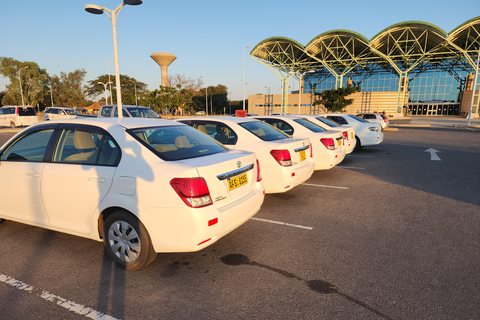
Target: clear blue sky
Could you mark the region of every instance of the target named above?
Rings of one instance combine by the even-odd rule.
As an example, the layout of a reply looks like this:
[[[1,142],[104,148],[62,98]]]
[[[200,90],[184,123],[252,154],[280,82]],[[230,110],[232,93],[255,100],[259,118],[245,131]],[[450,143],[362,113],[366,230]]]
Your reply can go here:
[[[353,1],[349,0],[331,1],[309,0],[302,1],[266,0],[221,1],[213,0],[196,1],[192,0],[179,1],[145,0],[140,6],[124,6],[117,22],[120,73],[134,78],[147,84],[150,90],[157,89],[160,84],[160,68],[149,56],[155,52],[167,52],[175,54],[178,58],[169,66],[169,74],[180,74],[193,79],[204,77],[209,85],[222,84],[228,86],[232,99],[239,100],[243,98],[243,50],[250,45],[245,54],[246,68],[246,95],[266,92],[265,86],[271,88],[271,93],[281,93],[281,82],[268,68],[250,58],[249,53],[261,40],[276,36],[288,37],[304,45],[321,33],[335,29],[345,29],[357,32],[369,39],[385,28],[400,22],[414,20],[431,23],[448,32],[469,19],[480,15],[480,0],[406,0],[402,1],[380,0]],[[84,9],[85,4],[92,3],[114,10],[122,0],[0,0],[0,19],[2,26],[0,52],[0,57],[10,57],[20,61],[34,61],[51,75],[82,69],[87,71],[86,82],[108,72],[108,61],[113,59],[113,46],[111,20],[105,15],[88,14]],[[0,76],[0,90],[4,90],[8,80]],[[290,89],[298,89],[298,82],[292,80]],[[114,62],[110,66],[110,73],[114,75]]]

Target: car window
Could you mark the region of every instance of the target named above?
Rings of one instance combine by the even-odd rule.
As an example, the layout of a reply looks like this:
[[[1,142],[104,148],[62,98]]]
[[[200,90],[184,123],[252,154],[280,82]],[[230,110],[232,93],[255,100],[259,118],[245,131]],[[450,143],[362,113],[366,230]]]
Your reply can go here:
[[[311,131],[316,133],[321,132],[325,132],[326,130],[321,127],[322,126],[317,125],[306,119],[302,118],[300,119],[295,119],[294,121],[305,127]]]
[[[36,116],[36,113],[34,109],[32,108],[18,108],[19,110],[19,116]]]
[[[129,117],[131,116],[127,113],[126,109],[122,107],[122,113],[123,117]],[[118,117],[118,108],[115,108],[115,110],[114,117]]]
[[[159,118],[159,115],[155,112],[152,110],[148,108],[127,108],[127,109],[130,113],[132,117],[149,118]]]
[[[162,159],[167,161],[180,160],[205,156],[215,154],[226,151],[228,149],[209,137],[195,129],[189,126],[182,125],[176,126],[164,126],[145,128],[131,129],[126,131],[130,134]]]
[[[74,109],[66,109],[62,110],[67,114],[70,115],[74,115],[76,114]]]
[[[9,107],[5,108],[1,108],[3,109],[3,114],[15,114],[15,107]]]
[[[280,130],[285,133],[289,135],[293,135],[294,133],[294,128],[289,124],[285,121],[280,119],[262,118],[257,118]]]
[[[248,122],[239,123],[239,125],[262,140],[267,141],[272,141],[281,140],[289,138],[289,136],[283,132],[262,121],[254,121]]]
[[[340,124],[330,119],[327,119],[320,116],[319,116],[315,118],[319,121],[320,121],[325,124],[331,127],[339,127],[340,125]]]
[[[53,162],[89,164],[93,165],[97,163],[100,147],[100,143],[103,138],[103,134],[92,132],[82,130],[66,129],[61,131],[60,137],[55,150]]]
[[[194,128],[208,135],[212,138],[223,144],[231,145],[235,145],[238,139],[237,134],[228,126],[222,123],[211,122],[211,123],[196,122],[192,122],[191,125]]]
[[[349,117],[363,123],[367,123],[369,122],[358,117],[352,115],[348,115],[348,117]]]
[[[102,109],[101,116],[106,117],[111,117],[112,109],[112,107],[103,107]]]
[[[54,114],[58,114],[58,109],[54,108],[51,108],[47,110],[46,113]]]
[[[376,116],[372,114],[366,114],[362,117],[360,118],[367,119],[376,119]]]
[[[23,161],[42,162],[50,139],[53,133],[54,129],[47,129],[45,130],[37,131],[24,135],[14,142],[4,150],[0,156],[0,161]]]
[[[341,125],[348,124],[348,123],[343,117],[339,116],[326,116],[328,120],[329,119],[332,120],[340,124]]]

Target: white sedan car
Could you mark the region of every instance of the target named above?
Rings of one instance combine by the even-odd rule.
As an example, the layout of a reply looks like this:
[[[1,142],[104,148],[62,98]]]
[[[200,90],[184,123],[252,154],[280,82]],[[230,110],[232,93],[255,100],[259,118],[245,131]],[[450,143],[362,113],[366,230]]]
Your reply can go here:
[[[54,120],[67,119],[72,119],[77,118],[77,114],[75,110],[76,109],[71,108],[59,107],[50,107],[44,110],[44,121]]]
[[[356,143],[355,134],[355,130],[352,126],[346,125],[341,126],[341,125],[331,120],[325,118],[319,115],[301,115],[299,116],[304,117],[314,123],[329,131],[338,131],[342,132],[344,145],[346,149],[346,154],[352,153],[355,149]]]
[[[259,161],[266,193],[278,193],[287,191],[309,179],[313,173],[314,167],[309,138],[293,139],[281,131],[259,120],[248,117],[203,117],[201,118],[184,118],[177,121],[187,124],[210,136],[230,148],[255,152]]]
[[[264,189],[255,153],[228,149],[189,126],[166,120],[134,119],[77,119],[40,122],[19,133],[0,148],[0,221],[6,219],[67,233],[104,242],[105,251],[118,265],[134,271],[153,261],[157,252],[188,252],[202,250],[249,219],[260,209],[264,199]]]
[[[342,125],[347,125],[351,126],[355,128],[356,147],[354,148],[359,149],[365,146],[377,145],[383,142],[383,134],[381,130],[381,125],[377,123],[371,123],[357,117],[353,115],[344,113],[328,113],[324,114],[318,114],[321,116],[334,121]]]
[[[388,118],[383,115],[384,114],[374,113],[360,113],[362,114],[357,114],[357,118],[358,117],[365,120],[369,122],[376,123],[380,123],[382,128],[383,129],[384,129],[388,128],[390,124]]]
[[[309,138],[312,146],[313,156],[315,164],[315,170],[324,170],[329,169],[342,162],[345,157],[346,152],[343,141],[343,133],[336,131],[328,131],[301,116],[258,116],[253,118],[261,120],[273,126],[294,138]]]

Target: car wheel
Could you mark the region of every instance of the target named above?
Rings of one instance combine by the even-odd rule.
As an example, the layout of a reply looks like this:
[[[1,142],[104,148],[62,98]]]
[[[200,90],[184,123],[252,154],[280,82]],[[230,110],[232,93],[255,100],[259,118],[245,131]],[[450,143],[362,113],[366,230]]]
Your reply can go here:
[[[362,146],[361,147],[361,142],[359,138],[357,136],[355,137],[356,139],[356,144],[354,150],[354,151],[358,151]]]
[[[0,224],[4,222],[5,220],[0,218]]]
[[[10,125],[11,128],[16,128],[16,126],[14,122],[11,122]]]
[[[156,255],[148,233],[145,227],[137,218],[130,214],[125,212],[118,211],[109,215],[104,224],[104,248],[108,255],[120,266],[128,270],[137,270],[149,264],[155,259]]]

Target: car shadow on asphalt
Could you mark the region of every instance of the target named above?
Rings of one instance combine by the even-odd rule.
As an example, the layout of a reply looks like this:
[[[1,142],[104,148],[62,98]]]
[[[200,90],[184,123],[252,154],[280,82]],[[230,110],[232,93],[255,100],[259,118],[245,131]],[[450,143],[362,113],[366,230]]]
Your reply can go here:
[[[228,254],[220,258],[220,261],[225,264],[231,266],[247,265],[262,268],[279,274],[285,277],[299,281],[304,282],[309,289],[320,294],[336,294],[356,304],[385,319],[392,319],[378,310],[357,299],[354,298],[340,291],[335,285],[323,280],[307,280],[287,271],[254,261],[251,260],[246,256],[242,254]]]

